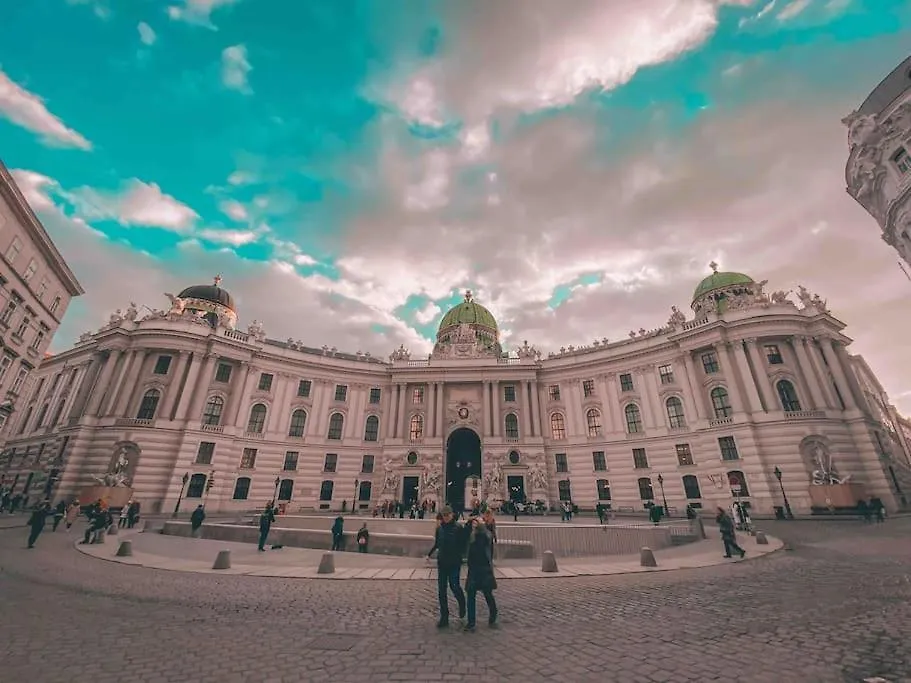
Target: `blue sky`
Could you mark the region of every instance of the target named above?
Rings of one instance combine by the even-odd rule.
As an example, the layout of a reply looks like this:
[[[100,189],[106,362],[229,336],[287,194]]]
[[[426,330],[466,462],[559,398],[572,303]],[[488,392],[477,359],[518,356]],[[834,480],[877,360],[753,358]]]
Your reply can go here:
[[[449,0],[32,0],[9,7],[0,30],[0,152],[88,290],[72,308],[54,346],[61,349],[130,300],[161,307],[164,292],[209,279],[219,271],[238,302],[242,323],[262,319],[270,336],[384,355],[401,343],[425,353],[442,313],[468,288],[498,316],[507,347],[528,341],[548,350],[663,324],[672,304],[684,308],[711,259],[787,290],[801,282],[826,297],[892,393],[911,409],[911,372],[895,344],[897,317],[909,321],[908,284],[872,220],[844,193],[845,132],[840,122],[904,56],[911,41],[911,7],[902,0],[573,0]]]

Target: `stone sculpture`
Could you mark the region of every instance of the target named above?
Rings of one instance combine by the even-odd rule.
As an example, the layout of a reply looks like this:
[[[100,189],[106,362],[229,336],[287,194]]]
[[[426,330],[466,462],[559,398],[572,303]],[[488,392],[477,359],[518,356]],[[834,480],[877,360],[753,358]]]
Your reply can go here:
[[[176,319],[182,316],[186,307],[186,301],[183,299],[171,293],[165,293],[165,296],[171,301],[171,306],[167,313],[167,316],[172,319]]]

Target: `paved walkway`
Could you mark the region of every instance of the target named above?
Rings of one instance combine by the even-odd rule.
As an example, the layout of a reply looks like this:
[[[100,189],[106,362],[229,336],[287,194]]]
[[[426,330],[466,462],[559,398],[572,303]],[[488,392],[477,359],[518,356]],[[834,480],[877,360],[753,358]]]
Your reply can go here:
[[[176,537],[153,533],[140,533],[133,531],[107,536],[104,544],[75,546],[80,552],[99,559],[156,569],[201,573],[250,575],[248,576],[340,580],[348,579],[397,580],[424,580],[435,578],[436,571],[432,562],[422,558],[399,557],[345,552],[333,553],[335,572],[331,574],[317,574],[317,568],[325,551],[286,547],[261,553],[251,544]],[[782,547],[781,541],[768,536],[769,545],[758,545],[753,537],[743,534],[737,536],[747,553],[745,560],[724,558],[716,529],[707,529],[707,540],[655,552],[658,568],[641,567],[638,555],[576,558],[558,558],[559,572],[541,572],[541,560],[498,560],[496,566],[497,578],[501,580],[609,575],[697,568],[746,561],[774,552]],[[231,550],[232,568],[225,570],[213,570],[212,566],[218,551]],[[132,557],[115,556],[120,540],[131,540]]]

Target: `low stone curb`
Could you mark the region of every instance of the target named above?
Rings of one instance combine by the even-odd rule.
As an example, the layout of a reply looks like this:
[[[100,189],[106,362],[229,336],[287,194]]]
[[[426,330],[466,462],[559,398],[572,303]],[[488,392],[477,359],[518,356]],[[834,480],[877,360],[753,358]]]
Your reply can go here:
[[[331,574],[317,574],[318,561],[312,566],[269,566],[238,563],[225,570],[212,569],[212,561],[184,560],[134,550],[131,557],[115,557],[120,540],[124,540],[137,532],[128,532],[109,538],[107,543],[83,545],[77,541],[73,546],[80,552],[96,559],[152,569],[206,574],[329,580],[428,580],[436,578],[436,569],[431,567],[409,568],[375,567],[340,568]],[[781,540],[767,535],[768,545],[759,546],[749,537],[747,558],[727,560],[721,553],[720,541],[702,541],[712,544],[713,550],[697,555],[674,558],[662,558],[659,554],[657,567],[641,567],[638,559],[597,564],[599,558],[560,558],[559,571],[546,573],[535,567],[494,567],[497,580],[515,580],[568,578],[582,576],[601,576],[694,569],[745,562],[774,553],[785,547]]]

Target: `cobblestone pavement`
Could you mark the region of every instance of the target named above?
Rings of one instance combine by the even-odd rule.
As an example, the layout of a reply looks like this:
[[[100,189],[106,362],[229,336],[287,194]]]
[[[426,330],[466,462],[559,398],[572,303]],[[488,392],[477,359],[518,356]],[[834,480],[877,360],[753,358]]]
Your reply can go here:
[[[477,633],[436,629],[434,582],[327,582],[173,573],[103,562],[78,554],[65,533],[43,534],[35,550],[25,550],[25,529],[0,530],[0,680],[26,683],[88,680],[97,683],[324,681],[333,683],[391,681],[601,681],[671,683],[679,681],[808,682],[858,682],[877,675],[892,683],[911,683],[911,586],[909,582],[911,518],[871,527],[855,522],[765,522],[768,532],[789,542],[794,549],[744,563],[668,573],[503,582],[497,593],[502,619],[498,630],[487,629],[485,608],[481,605]]]

